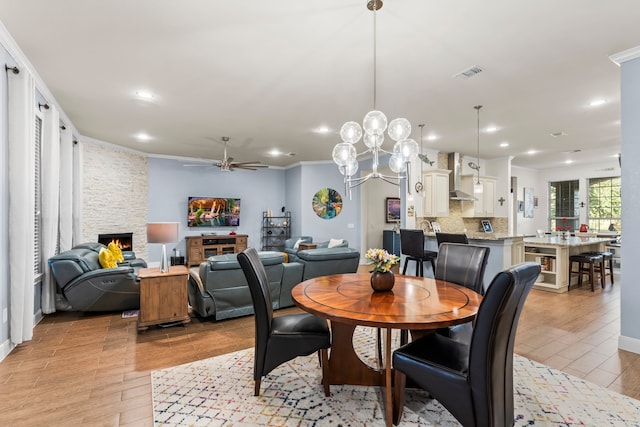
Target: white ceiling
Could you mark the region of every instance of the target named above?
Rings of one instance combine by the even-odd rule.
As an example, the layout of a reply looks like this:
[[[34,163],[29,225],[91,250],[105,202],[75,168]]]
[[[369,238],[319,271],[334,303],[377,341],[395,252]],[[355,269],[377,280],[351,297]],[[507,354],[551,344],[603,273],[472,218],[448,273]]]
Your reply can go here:
[[[58,103],[82,135],[154,154],[212,159],[222,158],[221,136],[231,136],[229,151],[236,161],[257,161],[282,167],[300,161],[329,160],[341,125],[348,120],[360,121],[373,106],[373,14],[366,9],[366,0],[280,0],[268,2],[253,0],[0,0],[0,19],[49,88]],[[620,152],[620,120],[619,69],[608,56],[640,45],[640,3],[636,0],[491,0],[479,1],[387,0],[377,15],[377,107],[391,119],[405,116],[413,125],[412,137],[420,143],[419,123],[425,123],[423,147],[476,156],[476,112],[472,106],[482,104],[480,126],[496,125],[499,131],[480,135],[480,157],[488,159],[514,155],[513,164],[536,168],[559,167],[568,158],[580,163],[600,162]],[[157,95],[154,103],[145,105],[132,97],[141,88]],[[469,80],[452,77],[475,64],[485,70]],[[134,136],[143,131],[155,138],[147,143],[137,142]],[[274,158],[266,153],[273,148],[296,155]],[[609,102],[599,107],[589,107],[590,101],[601,97]],[[324,135],[313,131],[327,125],[332,131]],[[563,131],[567,135],[556,139],[549,134]],[[425,140],[433,132],[440,137],[434,141]],[[538,155],[525,155],[529,149],[540,150]],[[505,140],[511,145],[505,149],[497,145]]]

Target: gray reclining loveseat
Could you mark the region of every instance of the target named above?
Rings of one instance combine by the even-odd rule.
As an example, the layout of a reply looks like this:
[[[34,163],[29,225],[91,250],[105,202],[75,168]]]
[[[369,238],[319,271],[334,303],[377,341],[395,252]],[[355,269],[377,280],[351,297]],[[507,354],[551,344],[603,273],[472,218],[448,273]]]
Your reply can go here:
[[[136,259],[134,253],[126,253],[125,261],[116,268],[102,268],[99,262],[99,250],[106,247],[99,243],[83,243],[69,250],[52,257],[48,261],[53,277],[57,284],[56,309],[63,311],[117,311],[135,309],[139,308],[139,285],[137,275],[137,270],[147,266],[144,260]]]

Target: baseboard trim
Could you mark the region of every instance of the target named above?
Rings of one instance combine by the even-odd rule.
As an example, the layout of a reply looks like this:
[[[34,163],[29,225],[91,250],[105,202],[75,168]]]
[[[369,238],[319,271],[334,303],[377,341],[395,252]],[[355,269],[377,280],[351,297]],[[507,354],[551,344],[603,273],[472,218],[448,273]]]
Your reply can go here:
[[[640,339],[620,335],[619,338],[618,348],[624,350],[638,354],[640,354]]]
[[[12,345],[10,339],[6,339],[0,346],[0,362],[8,355],[9,355],[11,351],[15,348],[15,345]]]

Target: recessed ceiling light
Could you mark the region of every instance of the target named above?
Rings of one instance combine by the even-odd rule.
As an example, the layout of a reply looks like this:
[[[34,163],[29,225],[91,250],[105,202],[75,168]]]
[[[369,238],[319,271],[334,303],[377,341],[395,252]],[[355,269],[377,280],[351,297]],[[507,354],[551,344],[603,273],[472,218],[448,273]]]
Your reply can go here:
[[[526,154],[531,155],[535,154],[538,152],[535,150],[530,150],[526,152]]]
[[[599,106],[604,104],[608,101],[605,99],[594,99],[596,100],[592,100],[589,105],[593,107],[595,106]]]
[[[489,126],[484,130],[489,133],[495,132],[499,129],[495,126]]]
[[[438,139],[438,136],[434,134],[431,134],[426,137],[426,139],[429,141],[434,141]]]
[[[574,163],[574,160],[568,159],[570,160],[567,160],[563,163],[567,164],[571,164]]]
[[[503,142],[498,145],[502,148],[505,148],[509,146],[509,143],[507,142]]]
[[[319,126],[313,131],[316,133],[325,134],[330,132],[330,128],[327,126]]]
[[[153,139],[151,136],[143,132],[136,134],[135,137],[138,141],[143,142],[147,142]]]
[[[140,90],[135,92],[135,95],[136,99],[149,102],[154,102],[155,98],[154,94],[148,91],[144,90]]]
[[[277,149],[273,149],[268,152],[268,153],[270,156],[277,157],[283,154],[282,152]]]

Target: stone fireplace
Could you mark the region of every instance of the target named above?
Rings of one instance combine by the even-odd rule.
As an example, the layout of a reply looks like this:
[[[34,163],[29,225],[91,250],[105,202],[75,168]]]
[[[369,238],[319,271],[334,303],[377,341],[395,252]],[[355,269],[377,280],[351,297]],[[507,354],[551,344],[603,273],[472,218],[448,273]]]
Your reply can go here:
[[[103,234],[99,234],[98,238],[98,242],[107,246],[110,242],[114,242],[123,252],[128,251],[133,251],[133,232],[127,233],[117,233]]]

